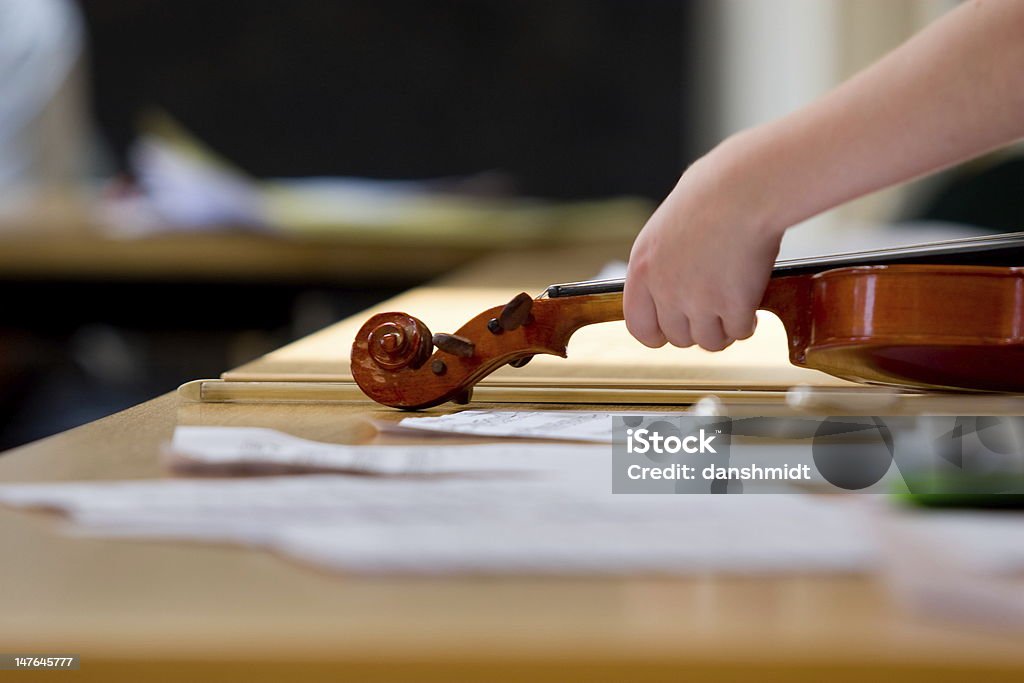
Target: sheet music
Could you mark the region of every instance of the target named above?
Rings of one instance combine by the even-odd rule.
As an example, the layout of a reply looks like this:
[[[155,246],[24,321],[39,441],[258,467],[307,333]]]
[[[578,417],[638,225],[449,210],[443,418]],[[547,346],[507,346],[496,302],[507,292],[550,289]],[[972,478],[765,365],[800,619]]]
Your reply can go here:
[[[281,468],[293,471],[334,471],[382,475],[419,475],[536,470],[540,467],[553,467],[552,460],[604,454],[606,449],[597,448],[597,452],[566,446],[499,443],[495,444],[442,446],[420,445],[355,446],[324,443],[300,438],[267,428],[182,426],[175,430],[169,449],[170,464],[176,468],[194,470],[206,468],[244,470],[273,470]]]
[[[550,439],[607,443],[612,443],[612,415],[619,415],[628,413],[601,411],[591,412],[569,411],[513,411],[466,410],[436,417],[405,418],[398,423],[399,428],[436,432],[493,437],[508,437]]]
[[[872,563],[874,548],[863,517],[848,503],[802,495],[738,496],[684,495],[611,495],[610,451],[607,445],[508,443],[498,447],[430,445],[433,476],[394,476],[425,473],[423,462],[403,456],[388,461],[390,447],[317,444],[264,430],[208,427],[187,428],[175,435],[178,446],[215,462],[266,460],[322,465],[337,454],[347,468],[354,459],[365,472],[380,455],[387,476],[320,475],[0,485],[0,503],[20,507],[41,507],[65,511],[76,534],[221,542],[263,547],[332,570],[380,573],[489,573],[589,574],[723,572],[744,574],[774,572],[845,572],[862,570]],[[460,469],[467,460],[473,467],[473,476]]]
[[[604,574],[720,572],[736,574],[864,572],[928,550],[940,561],[952,552],[977,578],[1024,570],[1024,528],[1016,518],[975,513],[900,511],[878,496],[822,497],[803,494],[743,495],[611,495],[610,454],[606,445],[568,444],[428,445],[417,456],[409,446],[342,446],[315,442],[264,429],[189,426],[176,431],[173,447],[209,465],[268,463],[306,468],[340,467],[353,474],[25,484],[0,484],[0,503],[21,508],[45,508],[63,511],[71,521],[70,533],[98,536],[227,543],[261,547],[328,569],[350,572],[417,574],[485,573]]]

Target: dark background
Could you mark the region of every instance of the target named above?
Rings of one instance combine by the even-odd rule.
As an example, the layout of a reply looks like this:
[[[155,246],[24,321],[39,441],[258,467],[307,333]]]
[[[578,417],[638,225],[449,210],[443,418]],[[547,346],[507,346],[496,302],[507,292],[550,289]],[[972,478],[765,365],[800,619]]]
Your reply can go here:
[[[567,198],[633,193],[661,199],[678,176],[685,158],[682,132],[687,129],[684,74],[688,2],[660,0],[348,0],[258,0],[243,3],[187,0],[93,0],[83,2],[91,36],[96,112],[101,127],[119,158],[134,135],[138,113],[150,105],[162,107],[224,156],[256,176],[351,175],[384,178],[424,178],[499,170],[508,174],[522,193]]]
[[[79,0],[87,26],[92,114],[115,171],[127,171],[126,154],[146,110],[163,109],[219,154],[255,177],[345,175],[379,178],[432,178],[491,172],[503,190],[564,200],[630,194],[661,199],[688,162],[688,54],[691,3],[671,0],[348,0],[227,1],[219,0]],[[338,319],[351,315],[415,282],[182,282],[141,278],[135,281],[0,280],[4,311],[0,331],[0,449],[6,449],[129,407],[192,379],[210,377]]]

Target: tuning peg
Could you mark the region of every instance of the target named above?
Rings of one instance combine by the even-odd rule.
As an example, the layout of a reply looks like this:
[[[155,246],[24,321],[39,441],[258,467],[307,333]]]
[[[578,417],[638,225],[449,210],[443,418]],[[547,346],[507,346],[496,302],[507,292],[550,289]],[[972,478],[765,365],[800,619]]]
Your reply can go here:
[[[526,365],[532,360],[533,356],[529,355],[515,360],[509,361],[508,365],[514,368],[520,368]]]
[[[527,293],[523,292],[514,297],[510,302],[505,305],[497,319],[501,329],[507,331],[512,331],[527,323],[532,309],[533,300]]]
[[[452,402],[458,405],[465,405],[469,403],[472,398],[473,391],[472,386],[464,391],[452,398]]]
[[[457,335],[444,333],[438,333],[433,335],[432,339],[433,345],[445,352],[458,357],[471,357],[475,351],[475,345],[471,340]]]

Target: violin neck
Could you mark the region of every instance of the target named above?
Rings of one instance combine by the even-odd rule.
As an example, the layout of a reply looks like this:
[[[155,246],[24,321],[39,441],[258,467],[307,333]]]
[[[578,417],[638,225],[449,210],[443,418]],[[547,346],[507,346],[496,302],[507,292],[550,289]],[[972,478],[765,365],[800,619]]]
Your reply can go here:
[[[836,268],[866,265],[912,264],[955,265],[1018,266],[1024,264],[1024,233],[1019,232],[993,236],[975,237],[920,244],[894,248],[835,254],[811,258],[793,259],[777,261],[772,273],[773,278],[777,277],[812,274]],[[625,278],[614,278],[557,284],[547,287],[545,295],[550,298],[616,293],[623,292]]]

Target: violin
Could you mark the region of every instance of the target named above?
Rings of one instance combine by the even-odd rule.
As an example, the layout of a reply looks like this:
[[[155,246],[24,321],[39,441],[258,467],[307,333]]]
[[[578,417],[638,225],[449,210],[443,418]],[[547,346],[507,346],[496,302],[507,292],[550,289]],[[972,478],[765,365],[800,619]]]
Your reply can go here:
[[[779,316],[787,332],[789,359],[794,364],[858,382],[919,389],[1009,392],[1024,392],[1024,268],[1014,266],[1024,261],[1024,232],[991,237],[969,238],[904,247],[776,262],[759,308]],[[353,378],[366,395],[383,405],[412,410],[448,402],[469,403],[474,385],[504,364],[522,368],[536,353],[566,357],[569,337],[583,326],[623,319],[622,278],[550,285],[537,299],[523,292],[504,305],[484,310],[453,333],[432,334],[422,321],[404,312],[374,314],[360,329],[352,346],[351,367]]]

